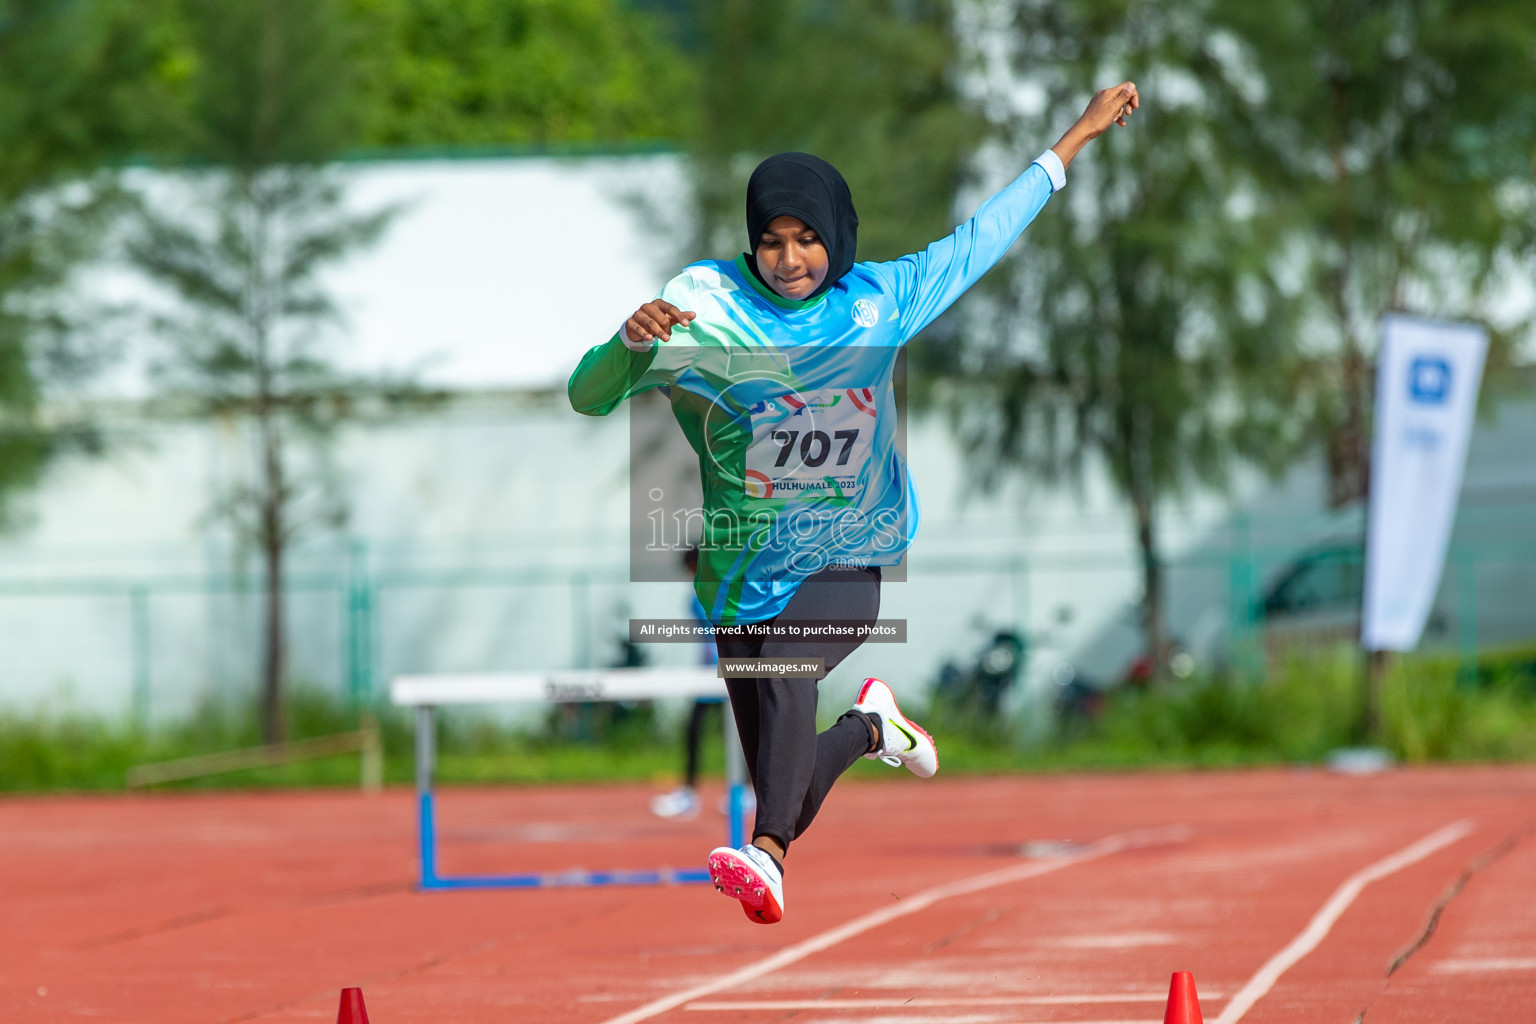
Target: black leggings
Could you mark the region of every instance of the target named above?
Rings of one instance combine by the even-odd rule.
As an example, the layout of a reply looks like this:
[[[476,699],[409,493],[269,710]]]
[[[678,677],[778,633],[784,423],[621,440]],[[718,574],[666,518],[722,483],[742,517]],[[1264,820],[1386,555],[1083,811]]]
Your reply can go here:
[[[778,679],[728,679],[731,704],[757,800],[754,838],[767,835],[785,848],[807,829],[837,778],[871,747],[871,730],[866,717],[850,711],[820,735],[816,733],[817,681],[809,678]],[[774,621],[829,621],[874,623],[879,611],[881,569],[833,567],[818,572],[804,582]],[[861,645],[862,639],[801,641],[723,638],[716,641],[720,658],[823,658],[828,672]]]

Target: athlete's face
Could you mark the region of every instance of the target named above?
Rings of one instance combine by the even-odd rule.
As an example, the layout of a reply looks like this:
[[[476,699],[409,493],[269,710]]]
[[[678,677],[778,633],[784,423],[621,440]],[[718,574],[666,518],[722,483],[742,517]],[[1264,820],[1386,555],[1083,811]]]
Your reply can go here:
[[[828,273],[829,259],[826,249],[817,235],[804,222],[792,216],[782,215],[770,222],[760,238],[755,253],[759,272],[774,291],[786,298],[796,300],[805,299],[821,285]]]

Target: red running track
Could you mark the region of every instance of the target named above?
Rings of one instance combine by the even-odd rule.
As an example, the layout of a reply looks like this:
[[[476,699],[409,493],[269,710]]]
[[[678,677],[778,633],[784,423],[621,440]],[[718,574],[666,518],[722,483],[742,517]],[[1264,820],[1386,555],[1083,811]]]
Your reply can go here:
[[[1159,1022],[1170,972],[1193,971],[1208,1023],[1294,1024],[1503,1023],[1536,1017],[1536,769],[1522,767],[1407,770],[1365,779],[1286,771],[847,782],[833,794],[816,829],[790,855],[784,924],[756,927],[708,887],[427,894],[414,892],[413,798],[402,790],[372,798],[346,793],[11,798],[0,803],[0,1022],[136,1022],[331,1021],[342,986],[363,986],[373,1024],[830,1022],[921,1024]],[[715,817],[674,824],[649,818],[645,786],[443,790],[439,798],[443,868],[451,872],[698,864],[723,831]]]

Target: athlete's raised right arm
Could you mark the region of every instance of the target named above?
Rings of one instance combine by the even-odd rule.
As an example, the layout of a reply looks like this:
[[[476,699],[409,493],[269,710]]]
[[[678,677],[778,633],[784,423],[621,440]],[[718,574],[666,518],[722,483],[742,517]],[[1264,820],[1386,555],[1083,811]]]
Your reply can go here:
[[[655,360],[659,340],[670,341],[673,326],[686,327],[697,314],[683,310],[659,297],[642,305],[609,341],[588,351],[572,375],[568,384],[569,400],[576,411],[586,415],[607,415],[627,398],[663,383],[656,376],[647,374]]]
[[[902,341],[908,340],[929,324],[997,263],[1053,195],[1066,185],[1065,169],[1085,144],[1115,124],[1124,125],[1132,110],[1139,106],[1139,96],[1132,82],[1097,92],[1083,114],[1052,148],[1045,151],[1013,182],[983,203],[974,215],[950,235],[929,245],[925,250],[888,262],[865,265],[886,280],[900,308]]]

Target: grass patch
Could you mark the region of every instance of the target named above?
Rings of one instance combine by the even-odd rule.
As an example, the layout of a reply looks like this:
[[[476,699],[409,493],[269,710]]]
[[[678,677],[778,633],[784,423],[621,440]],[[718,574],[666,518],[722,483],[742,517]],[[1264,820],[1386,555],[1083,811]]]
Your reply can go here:
[[[649,708],[590,709],[574,716],[555,711],[540,729],[506,728],[470,712],[438,714],[438,780],[447,783],[581,781],[675,778],[681,771],[681,741],[657,726]],[[184,722],[148,732],[86,716],[0,716],[0,792],[121,791],[130,766],[255,746],[260,743],[254,710],[226,705],[209,705]],[[328,758],[219,774],[155,787],[182,790],[356,786],[359,782],[359,755],[345,754]],[[297,689],[289,700],[289,738],[298,739],[347,732],[359,728],[360,711],[333,697],[313,690]],[[409,784],[414,778],[414,721],[410,712],[387,707],[374,709],[385,749],[385,783]],[[704,764],[722,764],[722,738],[713,729],[705,735]]]
[[[1261,682],[1196,679],[1157,689],[1124,689],[1107,695],[1101,712],[1091,720],[1063,723],[1039,744],[999,744],[987,733],[946,732],[945,768],[964,771],[1099,769],[1159,767],[1232,767],[1320,762],[1333,750],[1356,744],[1363,697],[1360,667],[1355,653],[1345,651],[1291,662]],[[1371,741],[1403,761],[1536,761],[1536,659],[1527,651],[1485,658],[1473,680],[1461,680],[1461,666],[1455,658],[1400,658],[1392,665],[1381,690],[1382,733]]]

